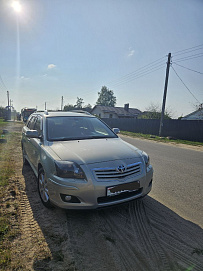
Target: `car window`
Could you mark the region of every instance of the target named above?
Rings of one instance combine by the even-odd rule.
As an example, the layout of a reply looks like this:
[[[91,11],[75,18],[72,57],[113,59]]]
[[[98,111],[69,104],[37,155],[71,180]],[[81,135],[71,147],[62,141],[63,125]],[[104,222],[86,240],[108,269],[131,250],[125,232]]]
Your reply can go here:
[[[106,129],[106,125],[101,125],[103,124],[100,120],[99,122],[92,120],[92,125],[95,132],[102,135],[108,135],[108,133]]]
[[[42,136],[42,117],[41,116],[37,116],[36,119],[35,123],[34,124],[34,130],[37,130],[40,136],[41,134]]]
[[[108,138],[116,138],[117,136],[102,122],[96,118],[88,117],[49,117],[51,118],[47,118],[47,139],[51,141],[60,140],[70,140],[85,139]]]

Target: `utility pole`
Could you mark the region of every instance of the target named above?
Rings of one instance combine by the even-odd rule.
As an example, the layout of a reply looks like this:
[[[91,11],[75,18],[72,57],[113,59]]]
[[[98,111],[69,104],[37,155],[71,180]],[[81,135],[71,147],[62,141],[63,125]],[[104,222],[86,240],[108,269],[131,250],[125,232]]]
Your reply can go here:
[[[63,97],[62,95],[61,102],[61,112],[63,109]]]
[[[46,101],[45,103],[45,112],[46,110]]]
[[[11,120],[11,106],[9,96],[9,91],[7,91],[8,105],[8,109],[6,113],[6,120]]]
[[[163,99],[162,108],[161,116],[160,125],[159,132],[159,136],[161,136],[162,132],[163,121],[164,117],[165,108],[166,100],[167,90],[168,82],[169,72],[171,61],[171,52],[170,54],[169,52],[168,57],[166,72],[165,82],[164,91]]]
[[[9,101],[9,91],[7,91],[8,104],[8,111],[9,109],[9,104],[10,106]]]

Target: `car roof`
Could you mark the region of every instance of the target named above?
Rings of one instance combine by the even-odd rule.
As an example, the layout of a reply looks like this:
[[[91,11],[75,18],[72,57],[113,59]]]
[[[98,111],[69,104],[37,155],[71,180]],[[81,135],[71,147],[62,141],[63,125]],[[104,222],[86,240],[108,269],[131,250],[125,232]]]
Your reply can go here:
[[[54,111],[56,112],[52,111],[44,111],[42,112],[38,111],[32,114],[35,115],[41,115],[45,117],[77,117],[75,116],[84,117],[96,117],[87,112],[86,114],[85,112],[83,113],[67,111]]]

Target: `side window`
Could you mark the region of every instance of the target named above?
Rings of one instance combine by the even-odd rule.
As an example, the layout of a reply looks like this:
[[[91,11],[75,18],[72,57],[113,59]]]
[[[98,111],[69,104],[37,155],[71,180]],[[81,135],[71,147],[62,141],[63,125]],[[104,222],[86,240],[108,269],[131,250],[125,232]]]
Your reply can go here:
[[[34,124],[34,129],[38,131],[39,135],[42,135],[42,117],[40,116],[39,115],[36,119],[35,126]]]
[[[29,128],[28,126],[32,117],[33,116],[29,116],[29,117],[26,123],[26,126]]]
[[[27,125],[27,127],[32,130],[34,128],[35,120],[35,116],[33,116],[28,120]]]

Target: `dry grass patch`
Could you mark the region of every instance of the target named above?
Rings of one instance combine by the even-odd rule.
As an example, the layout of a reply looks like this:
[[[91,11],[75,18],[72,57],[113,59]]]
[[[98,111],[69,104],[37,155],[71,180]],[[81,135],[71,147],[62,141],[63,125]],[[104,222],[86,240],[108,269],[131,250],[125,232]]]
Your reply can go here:
[[[15,185],[12,180],[15,173],[15,161],[13,157],[16,147],[16,142],[20,142],[20,136],[16,133],[11,133],[6,136],[7,142],[0,144],[0,207],[0,267],[1,270],[7,270],[11,263],[11,246],[12,242],[17,236],[19,232],[17,220],[18,218],[18,205],[16,199],[15,201],[16,195],[16,190]]]

